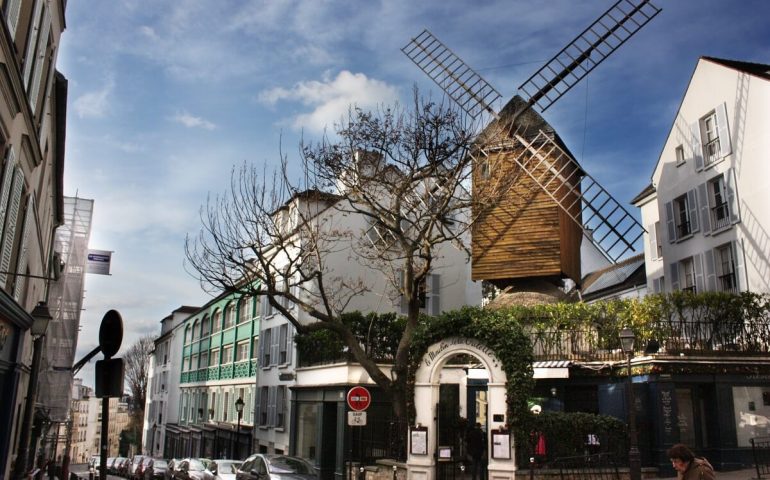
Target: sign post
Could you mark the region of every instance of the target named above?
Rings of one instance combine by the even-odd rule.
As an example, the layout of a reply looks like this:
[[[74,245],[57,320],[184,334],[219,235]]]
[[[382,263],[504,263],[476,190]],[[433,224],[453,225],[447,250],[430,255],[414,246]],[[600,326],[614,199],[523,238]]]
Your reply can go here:
[[[354,386],[348,391],[346,399],[350,411],[348,411],[348,426],[353,427],[357,426],[359,427],[366,426],[366,409],[371,405],[371,394],[364,386]],[[353,467],[352,460],[353,455],[352,440],[352,429],[349,430],[350,446],[350,467]],[[359,464],[360,472],[363,472],[362,462],[362,458],[359,458]],[[352,468],[348,468],[350,475],[349,480],[353,480],[353,475]],[[359,430],[359,445],[360,441],[361,430]]]

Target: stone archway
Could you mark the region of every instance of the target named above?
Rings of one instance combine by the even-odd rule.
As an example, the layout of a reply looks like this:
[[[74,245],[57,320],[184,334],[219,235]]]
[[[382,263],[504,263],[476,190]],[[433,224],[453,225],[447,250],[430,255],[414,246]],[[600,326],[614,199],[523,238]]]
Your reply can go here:
[[[427,454],[414,454],[410,447],[407,463],[409,480],[436,480],[436,437],[437,433],[433,427],[439,395],[441,371],[451,357],[460,354],[469,354],[477,358],[486,368],[489,377],[487,386],[489,406],[487,413],[487,424],[490,431],[504,428],[507,423],[506,384],[507,378],[502,368],[502,364],[491,349],[481,341],[466,337],[450,337],[431,345],[427,350],[415,374],[414,397],[416,412],[415,424],[419,426],[427,426]],[[515,453],[513,449],[513,440],[511,439],[510,459],[489,458],[487,480],[512,480],[515,475]],[[491,435],[487,435],[488,447],[486,452],[493,452]]]

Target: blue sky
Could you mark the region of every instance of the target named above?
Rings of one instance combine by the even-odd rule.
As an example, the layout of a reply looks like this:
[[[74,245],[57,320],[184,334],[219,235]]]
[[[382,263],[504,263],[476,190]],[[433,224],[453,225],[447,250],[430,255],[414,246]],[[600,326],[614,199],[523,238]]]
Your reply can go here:
[[[426,27],[508,98],[538,68],[615,2],[604,0],[506,0],[458,1],[454,0],[386,1],[77,0],[69,2],[57,67],[70,80],[64,193],[96,200],[90,247],[115,251],[111,277],[88,276],[78,358],[96,345],[99,322],[106,311],[115,308],[124,316],[124,349],[140,335],[159,332],[159,320],[181,305],[204,305],[210,298],[184,269],[183,238],[199,229],[198,211],[208,196],[225,190],[232,166],[247,162],[276,165],[281,150],[296,164],[299,138],[313,141],[340,119],[352,102],[364,108],[397,101],[407,104],[413,85],[439,99],[441,93],[399,50]],[[706,55],[770,64],[770,2],[763,0],[654,0],[664,11],[544,114],[588,172],[626,205],[647,183],[698,56]],[[92,362],[80,375],[92,385]]]

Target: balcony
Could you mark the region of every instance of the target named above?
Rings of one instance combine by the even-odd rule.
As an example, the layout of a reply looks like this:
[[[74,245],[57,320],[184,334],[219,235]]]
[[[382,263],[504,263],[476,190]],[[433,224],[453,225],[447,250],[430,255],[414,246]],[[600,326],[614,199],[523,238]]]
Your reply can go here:
[[[730,272],[718,276],[719,287],[720,291],[724,292],[733,293],[738,293],[737,280],[734,272]]]
[[[705,144],[703,148],[704,154],[704,166],[707,167],[717,162],[721,158],[720,155],[721,148],[719,138],[717,137]]]
[[[725,201],[717,206],[711,207],[711,222],[712,230],[718,230],[730,226],[729,210],[728,205]]]

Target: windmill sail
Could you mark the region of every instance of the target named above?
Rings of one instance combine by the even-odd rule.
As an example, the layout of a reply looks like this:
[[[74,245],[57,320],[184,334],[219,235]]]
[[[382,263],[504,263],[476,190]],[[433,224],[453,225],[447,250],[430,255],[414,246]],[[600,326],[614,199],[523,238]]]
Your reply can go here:
[[[504,139],[484,144],[478,153],[484,157],[499,151],[517,151],[512,160],[582,229],[585,236],[612,262],[618,262],[640,239],[645,231],[641,224],[567,153],[554,140],[552,136],[540,130],[535,132],[529,131],[516,120],[535,104],[543,112],[661,11],[648,0],[619,0],[577,37],[519,87],[527,98],[518,98],[516,111],[504,120],[493,105],[502,97],[495,89],[431,33],[425,29],[401,50],[473,119],[485,113],[494,117],[497,131],[488,137],[495,138],[502,132],[506,132]]]
[[[519,89],[530,105],[537,105],[542,113],[645,25],[661,11],[647,0],[621,0],[616,3],[521,85]]]

